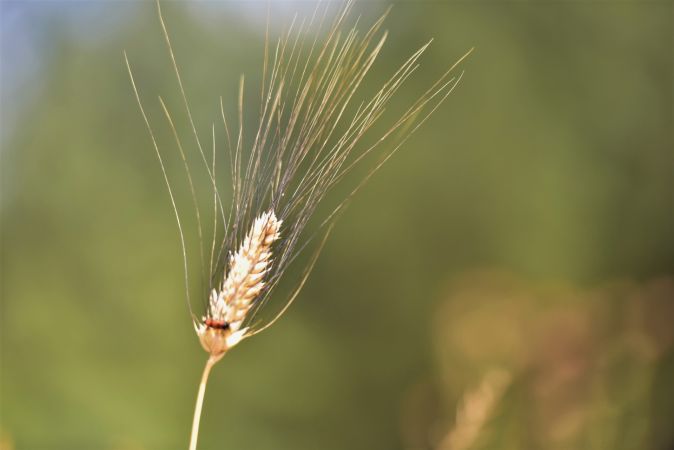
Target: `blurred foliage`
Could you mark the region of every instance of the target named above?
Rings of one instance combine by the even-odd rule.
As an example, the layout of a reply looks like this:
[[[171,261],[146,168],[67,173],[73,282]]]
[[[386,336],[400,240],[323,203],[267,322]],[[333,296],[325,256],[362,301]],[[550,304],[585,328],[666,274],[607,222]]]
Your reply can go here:
[[[468,393],[491,393],[493,406],[471,449],[669,449],[674,445],[674,356],[671,325],[674,321],[674,206],[672,12],[669,2],[560,2],[400,2],[386,23],[391,35],[374,75],[385,74],[432,36],[435,41],[400,100],[409,100],[471,46],[477,49],[464,66],[464,80],[448,101],[366,187],[343,216],[297,303],[277,325],[234,351],[215,368],[207,394],[200,441],[202,449],[429,449],[443,446]],[[177,233],[155,156],[133,98],[122,55],[126,48],[165,151],[174,151],[155,96],[160,94],[179,112],[178,90],[152,3],[135,4],[110,33],[98,29],[96,20],[122,7],[117,2],[57,3],[63,11],[41,3],[2,2],[1,7],[47,11],[40,24],[43,70],[19,97],[33,99],[7,136],[3,132],[1,225],[2,355],[0,445],[3,449],[177,449],[186,447],[197,381],[205,359],[186,312]],[[207,136],[221,95],[234,115],[239,74],[245,71],[253,87],[260,72],[266,6],[166,3],[165,12],[199,131]],[[500,396],[488,386],[492,370],[505,371],[511,379]],[[282,3],[271,17],[285,22],[294,6]],[[369,18],[383,11],[384,4],[357,4]],[[189,136],[187,119],[178,113],[179,133]],[[102,8],[103,14],[87,15],[89,8]]]
[[[446,301],[440,304],[434,320],[434,341],[437,367],[434,393],[425,399],[436,404],[432,408],[420,400],[408,400],[418,408],[439,410],[436,418],[425,426],[416,423],[412,430],[453,429],[453,409],[478,381],[496,369],[508,374],[511,379],[509,388],[494,406],[479,436],[469,448],[596,449],[668,448],[674,436],[670,418],[674,404],[674,387],[663,381],[672,378],[674,331],[670,323],[674,313],[674,281],[671,277],[654,279],[641,284],[624,281],[612,282],[598,288],[586,289],[548,283],[531,283],[504,272],[482,271],[463,275],[453,280],[447,288]],[[411,440],[431,439],[432,435],[407,436]],[[409,412],[408,420],[422,416]]]

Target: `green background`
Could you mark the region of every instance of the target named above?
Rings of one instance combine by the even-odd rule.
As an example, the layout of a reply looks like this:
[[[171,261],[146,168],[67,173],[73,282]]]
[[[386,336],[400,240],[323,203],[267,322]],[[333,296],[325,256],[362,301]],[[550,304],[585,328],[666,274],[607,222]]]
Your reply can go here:
[[[201,449],[443,449],[464,399],[494,370],[508,371],[511,380],[468,449],[669,449],[674,443],[674,143],[673,131],[674,9],[668,1],[485,1],[397,1],[385,26],[391,34],[374,72],[373,81],[390,72],[428,39],[435,38],[418,73],[401,92],[400,102],[409,101],[472,46],[476,51],[463,63],[464,79],[447,101],[365,187],[342,216],[298,301],[274,327],[234,349],[214,370],[207,392],[200,441]],[[153,2],[3,2],[2,87],[2,306],[1,449],[186,449],[198,379],[206,358],[193,332],[185,305],[181,257],[176,227],[159,167],[132,93],[122,54],[126,49],[153,123],[163,124],[156,98],[160,93],[179,112],[179,93]],[[164,11],[200,133],[207,138],[220,95],[233,115],[240,73],[259,80],[267,3],[165,2]],[[13,35],[10,21],[19,15],[35,38],[32,55],[39,68],[19,83],[11,83],[24,35]],[[312,3],[272,3],[272,34],[290,22],[294,10],[306,15]],[[354,8],[367,24],[387,7],[384,3],[360,2]],[[166,126],[157,125],[163,151],[174,152]],[[189,141],[187,118],[177,112],[178,131]]]

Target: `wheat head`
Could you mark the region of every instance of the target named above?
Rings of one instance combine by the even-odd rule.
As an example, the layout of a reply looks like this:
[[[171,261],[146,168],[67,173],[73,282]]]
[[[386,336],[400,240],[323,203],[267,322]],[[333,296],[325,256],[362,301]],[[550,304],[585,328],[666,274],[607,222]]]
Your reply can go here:
[[[227,273],[219,290],[213,289],[210,296],[207,314],[195,328],[203,348],[213,356],[221,356],[243,338],[248,330],[240,327],[253,303],[265,287],[265,277],[271,265],[272,245],[280,236],[280,229],[282,221],[277,219],[275,213],[270,210],[260,215],[255,221],[236,253],[230,256]]]

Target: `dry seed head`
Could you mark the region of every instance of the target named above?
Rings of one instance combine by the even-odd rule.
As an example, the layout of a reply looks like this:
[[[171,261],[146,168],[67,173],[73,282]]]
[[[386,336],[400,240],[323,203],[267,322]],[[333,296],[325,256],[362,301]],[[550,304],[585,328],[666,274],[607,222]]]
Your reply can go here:
[[[209,260],[204,257],[202,222],[189,163],[169,109],[160,97],[160,102],[180,152],[194,204],[199,240],[199,254],[202,267],[208,266],[211,281],[224,275],[224,281],[213,286],[206,315],[196,326],[202,345],[213,355],[220,355],[244,338],[266,329],[284,313],[302,288],[336,219],[351,199],[367,181],[439,107],[460,81],[461,75],[453,76],[452,71],[470,52],[464,55],[425,91],[374,141],[362,146],[358,143],[374,129],[395,95],[418,68],[420,59],[430,42],[412,54],[374,94],[360,99],[361,86],[383,47],[387,34],[380,33],[387,11],[364,34],[356,27],[348,29],[348,18],[355,0],[345,0],[327,29],[322,28],[330,7],[329,2],[318,3],[308,21],[294,22],[271,47],[267,36],[265,43],[259,121],[252,145],[244,141],[244,77],[240,80],[238,100],[239,133],[231,133],[220,97],[220,109],[229,152],[232,183],[232,197],[228,215],[217,183],[215,129],[212,125],[212,157],[208,158],[195,124],[167,29],[158,3],[160,21],[192,134],[213,192],[213,238]],[[386,142],[390,145],[381,158],[320,223],[315,233],[304,229],[324,197],[355,168],[366,163],[367,157]],[[312,241],[320,243],[277,313],[269,320],[251,320],[281,279],[286,269]],[[188,255],[182,222],[161,152],[136,86],[128,59],[126,59],[134,93],[161,168],[171,201],[180,236],[187,303],[193,317],[189,292]],[[286,223],[283,240],[274,245],[274,265],[271,261],[271,246],[277,239],[282,219]],[[221,223],[224,227],[223,240],[216,245],[216,233]],[[266,210],[251,225],[249,219]],[[303,42],[309,31],[316,37]],[[240,233],[249,232],[242,241]],[[221,266],[228,268],[223,275]]]
[[[255,221],[236,253],[230,256],[227,274],[219,291],[213,289],[210,297],[208,313],[203,322],[196,327],[201,343],[205,350],[214,355],[223,354],[245,336],[247,328],[239,329],[254,302],[265,286],[264,278],[271,264],[271,246],[279,238],[282,221],[277,219],[271,210],[260,215]]]
[[[232,346],[272,325],[294,301],[311,271],[336,219],[350,199],[440,105],[457,85],[461,77],[449,77],[455,64],[428,89],[371,145],[361,148],[357,145],[383,114],[391,98],[418,67],[418,60],[429,44],[414,52],[375,94],[357,105],[359,88],[381,50],[387,35],[376,38],[387,12],[363,34],[355,27],[349,30],[344,25],[355,0],[346,0],[325,34],[321,28],[331,2],[323,2],[323,12],[317,5],[308,23],[303,20],[297,29],[295,20],[270,51],[266,39],[263,66],[259,124],[252,146],[244,145],[244,77],[240,82],[238,102],[239,133],[232,141],[221,97],[220,108],[229,151],[232,180],[232,199],[228,219],[217,184],[215,129],[212,125],[212,156],[209,162],[199,137],[158,0],[156,1],[160,21],[192,133],[213,192],[213,235],[209,263],[209,275],[219,280],[223,264],[227,267],[223,282],[211,291],[206,317],[194,323],[201,344],[210,355],[199,388],[189,449],[196,450],[199,422],[207,378],[212,367]],[[382,158],[319,225],[323,237],[292,292],[278,313],[266,322],[252,320],[258,307],[262,306],[287,268],[316,235],[304,232],[305,227],[327,193],[382,143],[398,130],[403,136],[383,153]],[[153,145],[171,201],[180,236],[187,303],[193,318],[189,292],[188,254],[181,218],[159,146],[144,108],[125,52],[125,58],[135,97]],[[182,158],[195,209],[201,261],[205,266],[201,217],[189,164],[169,110],[159,98]],[[216,237],[220,217],[225,234],[216,254]],[[275,244],[272,266],[272,246],[278,238],[282,220],[287,221],[283,240]],[[316,37],[303,45],[301,36],[317,27]],[[254,220],[252,226],[247,222],[262,210],[267,210]],[[240,244],[240,232],[249,231]]]

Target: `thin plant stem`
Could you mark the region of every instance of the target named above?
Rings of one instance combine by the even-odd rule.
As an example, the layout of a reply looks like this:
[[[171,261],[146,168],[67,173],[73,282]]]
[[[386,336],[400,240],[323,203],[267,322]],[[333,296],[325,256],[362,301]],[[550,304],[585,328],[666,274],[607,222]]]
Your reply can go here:
[[[219,355],[217,356],[211,355],[207,361],[201,378],[195,409],[190,440],[189,450],[197,450],[197,444],[200,420],[204,397],[207,383],[210,372],[213,366],[221,359],[223,355]]]

